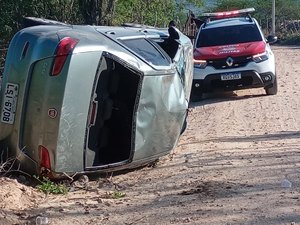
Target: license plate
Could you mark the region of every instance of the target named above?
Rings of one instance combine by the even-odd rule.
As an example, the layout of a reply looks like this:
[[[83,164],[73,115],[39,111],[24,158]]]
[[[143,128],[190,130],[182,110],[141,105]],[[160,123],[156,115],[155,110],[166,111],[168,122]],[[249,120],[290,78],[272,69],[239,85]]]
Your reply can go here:
[[[221,80],[232,80],[241,79],[241,73],[239,72],[235,72],[237,73],[230,73],[222,74],[221,76]]]
[[[7,83],[5,88],[4,91],[4,97],[2,107],[1,118],[1,122],[9,124],[13,124],[14,122],[15,117],[16,109],[18,94],[18,85],[16,84],[11,83]]]

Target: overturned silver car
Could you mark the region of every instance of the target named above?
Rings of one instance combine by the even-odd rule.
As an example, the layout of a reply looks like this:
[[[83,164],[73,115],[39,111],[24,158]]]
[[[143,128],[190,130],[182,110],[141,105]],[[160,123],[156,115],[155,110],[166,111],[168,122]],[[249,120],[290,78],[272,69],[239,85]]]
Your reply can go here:
[[[21,168],[28,173],[56,177],[78,173],[103,172],[133,168],[152,162],[171,151],[175,146],[186,125],[186,119],[192,81],[193,65],[193,51],[190,39],[177,30],[178,38],[174,56],[168,55],[168,42],[171,37],[168,33],[168,29],[161,29],[125,26],[121,27],[110,27],[55,24],[34,26],[23,29],[16,34],[10,44],[6,59],[4,73],[1,86],[1,101],[0,138],[12,157],[16,157]]]

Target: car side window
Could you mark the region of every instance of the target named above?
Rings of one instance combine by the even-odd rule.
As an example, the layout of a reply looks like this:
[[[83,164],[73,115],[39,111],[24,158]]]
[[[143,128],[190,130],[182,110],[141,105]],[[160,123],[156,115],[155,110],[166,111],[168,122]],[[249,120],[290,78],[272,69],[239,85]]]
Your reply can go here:
[[[163,55],[163,53],[158,49],[159,48],[146,39],[142,38],[138,38],[140,39],[132,39],[122,40],[120,41],[132,50],[138,55],[148,62],[149,62],[154,65],[159,66],[166,66],[170,65],[170,60]]]

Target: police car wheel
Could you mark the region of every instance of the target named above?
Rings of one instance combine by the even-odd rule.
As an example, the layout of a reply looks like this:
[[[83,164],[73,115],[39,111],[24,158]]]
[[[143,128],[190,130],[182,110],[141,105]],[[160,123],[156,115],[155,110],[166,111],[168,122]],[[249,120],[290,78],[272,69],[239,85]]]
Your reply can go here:
[[[277,79],[275,78],[274,82],[272,87],[268,88],[265,89],[267,95],[276,95],[277,93],[278,88],[276,87],[278,86],[277,83]]]
[[[191,93],[190,101],[192,102],[196,102],[201,100],[202,98],[203,92],[198,89],[195,90],[194,88]]]

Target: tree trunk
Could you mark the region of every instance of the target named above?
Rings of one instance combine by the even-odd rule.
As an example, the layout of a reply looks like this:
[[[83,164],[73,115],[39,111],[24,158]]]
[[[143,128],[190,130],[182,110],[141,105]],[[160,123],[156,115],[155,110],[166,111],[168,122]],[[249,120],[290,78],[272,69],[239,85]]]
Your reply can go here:
[[[116,0],[79,0],[79,4],[80,12],[81,12],[84,19],[85,24],[96,25],[111,25],[111,18],[114,12],[114,5]]]

